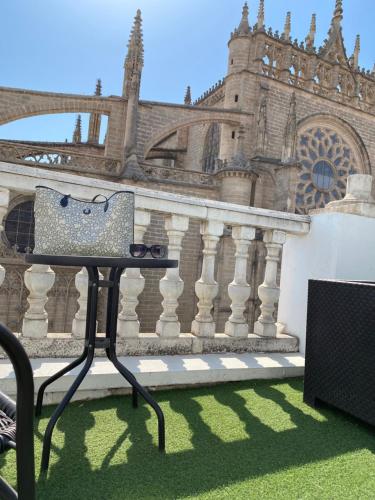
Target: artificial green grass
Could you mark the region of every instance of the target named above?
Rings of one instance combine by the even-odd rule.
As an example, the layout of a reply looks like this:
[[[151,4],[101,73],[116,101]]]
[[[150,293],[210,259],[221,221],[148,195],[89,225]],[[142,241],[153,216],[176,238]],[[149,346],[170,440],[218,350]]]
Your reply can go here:
[[[203,499],[375,499],[375,430],[341,412],[326,408],[313,409],[302,402],[303,381],[298,378],[284,381],[254,381],[226,384],[203,388],[157,392],[155,396],[166,414],[167,446],[166,455],[157,450],[157,421],[152,409],[142,402],[138,409],[132,409],[130,396],[122,396],[82,403],[72,403],[61,418],[54,433],[50,467],[47,477],[40,476],[41,438],[53,407],[47,407],[36,428],[37,498],[48,500],[71,499],[75,500],[170,499],[194,498]],[[15,453],[10,451],[0,462],[1,474],[15,484]]]

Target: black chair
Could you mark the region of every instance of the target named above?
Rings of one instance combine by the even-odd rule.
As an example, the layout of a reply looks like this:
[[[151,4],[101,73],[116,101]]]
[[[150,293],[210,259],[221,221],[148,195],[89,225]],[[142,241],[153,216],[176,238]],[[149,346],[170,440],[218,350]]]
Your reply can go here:
[[[33,421],[34,407],[34,393],[33,374],[29,359],[22,345],[11,331],[4,326],[0,324],[0,345],[5,351],[13,365],[16,377],[17,387],[17,403],[0,391],[0,454],[12,449],[16,449],[17,475],[17,492],[4,480],[0,476],[0,498],[6,500],[35,500],[35,476],[34,453]]]

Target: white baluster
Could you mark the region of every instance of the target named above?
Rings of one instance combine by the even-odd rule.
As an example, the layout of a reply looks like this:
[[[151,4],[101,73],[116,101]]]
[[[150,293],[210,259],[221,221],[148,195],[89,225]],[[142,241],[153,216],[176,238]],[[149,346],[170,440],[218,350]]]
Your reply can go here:
[[[249,248],[251,242],[255,237],[255,228],[251,227],[242,226],[238,227],[234,227],[232,231],[232,236],[236,246],[234,280],[228,286],[228,295],[232,301],[231,306],[232,313],[225,325],[225,333],[230,336],[237,337],[248,337],[248,325],[245,319],[244,314],[246,303],[249,298],[251,290],[249,285],[246,280],[247,272],[247,267]]]
[[[79,293],[78,304],[79,304],[79,308],[73,320],[72,327],[72,333],[74,337],[79,338],[84,338],[86,329],[87,302],[88,292],[88,273],[86,268],[82,268],[75,276],[75,286]]]
[[[213,301],[218,292],[218,285],[214,279],[215,259],[217,252],[217,245],[224,229],[224,224],[218,221],[211,220],[202,222],[201,227],[202,238],[204,243],[202,269],[201,276],[195,285],[195,291],[199,300],[198,305],[198,312],[192,324],[192,333],[198,336],[207,337],[213,337],[215,334],[215,324],[211,312],[213,305]]]
[[[2,224],[4,217],[6,214],[8,209],[10,194],[9,190],[1,187],[0,192],[0,234],[4,229],[4,228]],[[5,277],[6,272],[4,267],[0,264],[0,286],[3,284]]]
[[[140,324],[136,310],[138,303],[138,298],[145,286],[145,280],[141,273],[139,268],[129,268],[122,274],[120,282],[120,289],[122,296],[121,304],[122,309],[118,317],[118,333],[120,337],[137,337],[139,334]],[[139,210],[135,210],[134,241],[139,244],[143,242],[144,235],[150,223],[151,217],[150,212]]]
[[[87,302],[88,294],[88,273],[86,268],[82,268],[75,276],[75,284],[76,288],[80,294],[78,300],[79,308],[73,320],[72,327],[72,331],[73,337],[78,338],[84,338],[86,331]],[[103,274],[98,270],[99,278],[101,281],[103,278]]]
[[[280,252],[286,239],[286,233],[278,230],[270,230],[265,232],[263,240],[267,250],[265,274],[264,282],[258,287],[258,294],[261,301],[261,313],[254,327],[254,332],[259,335],[269,337],[275,337],[277,329],[274,316],[275,306],[278,302],[280,294],[280,290],[277,284],[277,277],[278,265],[280,258]]]
[[[177,337],[180,333],[180,324],[176,312],[178,305],[178,299],[181,295],[184,287],[184,283],[179,274],[179,267],[167,269],[165,275],[160,281],[160,292],[164,299],[162,303],[163,311],[156,325],[156,332],[162,337]],[[168,258],[175,259],[179,261],[182,248],[181,244],[185,233],[188,229],[189,223],[189,218],[185,216],[172,215],[166,219],[165,226],[167,233],[169,242],[168,249]]]
[[[22,333],[23,337],[40,338],[47,336],[48,328],[48,315],[45,309],[45,305],[48,299],[47,294],[54,284],[55,278],[55,272],[49,266],[45,265],[33,264],[30,268],[25,271],[24,279],[26,287],[30,291],[28,298],[29,307],[25,314],[23,322]]]

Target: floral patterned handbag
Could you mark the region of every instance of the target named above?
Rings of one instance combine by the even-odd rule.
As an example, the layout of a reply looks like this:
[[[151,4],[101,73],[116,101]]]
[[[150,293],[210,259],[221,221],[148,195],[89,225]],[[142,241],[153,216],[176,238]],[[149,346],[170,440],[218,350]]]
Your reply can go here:
[[[133,242],[134,224],[134,193],[130,191],[119,191],[114,193],[109,197],[102,195],[95,196],[92,201],[80,200],[45,186],[37,186],[34,209],[35,221],[35,254],[122,257],[130,257],[129,246]],[[95,201],[100,196],[104,197],[104,201]]]

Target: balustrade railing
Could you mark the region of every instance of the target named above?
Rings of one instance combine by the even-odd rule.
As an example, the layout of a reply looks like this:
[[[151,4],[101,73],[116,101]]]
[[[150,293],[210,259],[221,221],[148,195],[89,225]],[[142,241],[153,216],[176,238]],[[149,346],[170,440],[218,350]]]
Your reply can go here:
[[[191,219],[200,220],[201,248],[202,255],[200,276],[195,283],[195,293],[198,299],[196,314],[191,316],[191,327],[182,333],[178,312],[179,300],[184,289],[184,283],[179,268],[167,270],[161,279],[159,287],[162,300],[162,310],[152,335],[153,340],[171,343],[174,339],[177,345],[181,339],[209,340],[211,348],[215,349],[213,342],[221,343],[242,340],[241,348],[245,349],[247,339],[270,341],[278,338],[275,316],[279,295],[277,280],[281,251],[288,234],[303,235],[309,232],[309,217],[162,192],[132,186],[135,192],[135,242],[142,242],[151,225],[152,213],[163,214],[170,258],[182,260],[181,254]],[[0,218],[6,214],[9,197],[15,193],[33,194],[37,185],[41,183],[78,197],[90,199],[99,192],[106,194],[128,187],[122,184],[58,172],[44,171],[41,178],[40,171],[28,167],[0,162]],[[29,291],[28,308],[25,314],[21,335],[25,339],[39,340],[53,337],[48,332],[48,316],[45,306],[55,279],[54,271],[48,266],[32,265],[25,273],[25,284]],[[137,313],[137,306],[145,285],[145,280],[139,269],[128,269],[123,274],[120,287],[122,296],[118,320],[119,342],[135,339],[139,342],[145,337],[140,328],[141,319]],[[230,228],[235,248],[233,278],[228,287],[228,295],[231,301],[230,310],[223,331],[218,332],[212,312],[219,286],[216,281],[218,264],[226,266],[225,260],[219,263],[217,249],[225,227]],[[258,291],[261,313],[255,325],[255,332],[250,332],[245,313],[251,290],[247,278],[249,251],[261,232],[266,249],[266,262],[264,280]],[[79,292],[78,309],[73,320],[71,334],[66,334],[65,339],[78,340],[84,336],[84,324],[86,313],[86,298],[87,274],[82,270],[76,274],[75,285]],[[4,279],[5,270],[0,266],[0,284]]]
[[[112,176],[119,176],[121,168],[121,161],[116,159],[106,158],[108,157],[70,151],[67,149],[63,149],[4,141],[0,141],[0,161],[16,163],[53,169],[57,167],[60,170],[77,171],[83,173]]]

